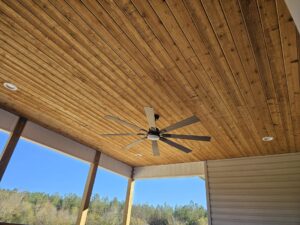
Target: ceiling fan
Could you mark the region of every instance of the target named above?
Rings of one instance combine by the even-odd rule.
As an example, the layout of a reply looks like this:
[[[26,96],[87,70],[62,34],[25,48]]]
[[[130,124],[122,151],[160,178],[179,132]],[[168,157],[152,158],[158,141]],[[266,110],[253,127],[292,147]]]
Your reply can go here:
[[[193,151],[188,148],[170,140],[168,138],[181,139],[200,141],[210,141],[212,137],[206,136],[187,135],[175,134],[171,134],[167,132],[169,132],[192,124],[200,121],[196,116],[192,116],[169,126],[163,129],[158,129],[155,121],[159,119],[159,115],[154,113],[153,108],[149,107],[144,108],[147,119],[149,127],[148,130],[141,128],[134,124],[121,119],[115,116],[107,115],[105,118],[113,121],[128,127],[130,127],[138,131],[138,133],[128,133],[106,134],[101,134],[101,136],[111,137],[118,136],[141,136],[141,138],[127,145],[124,149],[127,150],[140,143],[147,139],[152,141],[152,151],[154,156],[159,156],[160,154],[158,146],[158,141],[161,141],[186,153]]]

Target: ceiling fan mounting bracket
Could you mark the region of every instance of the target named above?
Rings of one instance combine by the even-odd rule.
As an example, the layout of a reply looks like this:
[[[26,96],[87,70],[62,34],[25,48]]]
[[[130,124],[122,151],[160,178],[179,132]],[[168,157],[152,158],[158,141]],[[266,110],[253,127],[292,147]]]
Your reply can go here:
[[[160,135],[160,130],[157,128],[150,128],[148,132],[148,134],[153,135],[161,136]]]

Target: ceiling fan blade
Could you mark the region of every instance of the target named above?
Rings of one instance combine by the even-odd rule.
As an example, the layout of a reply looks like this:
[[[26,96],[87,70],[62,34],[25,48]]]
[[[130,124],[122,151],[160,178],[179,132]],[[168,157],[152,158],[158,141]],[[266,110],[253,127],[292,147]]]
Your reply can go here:
[[[125,150],[128,150],[136,145],[137,145],[146,139],[146,137],[143,137],[143,138],[136,140],[133,142],[129,144],[124,147]]]
[[[146,137],[146,134],[138,133],[117,133],[115,134],[100,134],[100,136],[109,136],[107,137],[113,136],[111,137],[118,136],[140,136],[145,135]]]
[[[128,127],[130,127],[137,130],[142,130],[147,131],[141,128],[136,125],[121,119],[115,116],[107,115],[103,118],[110,120],[111,120],[118,123]]]
[[[152,147],[153,155],[155,156],[159,156],[160,154],[158,146],[158,142],[156,141],[152,141]]]
[[[191,135],[187,135],[171,134],[162,134],[163,137],[168,138],[184,139],[189,140],[204,141],[210,141],[211,139],[211,137],[209,136],[201,136]]]
[[[192,152],[193,151],[188,148],[181,145],[170,140],[163,137],[162,137],[159,139],[167,144],[171,145],[171,146],[176,148],[183,152],[188,153]]]
[[[200,121],[195,115],[191,117],[190,117],[178,122],[167,127],[161,130],[161,133],[165,133],[176,129],[181,128]]]
[[[156,128],[155,118],[154,109],[150,107],[146,107],[144,108],[148,123],[150,129],[151,128]]]

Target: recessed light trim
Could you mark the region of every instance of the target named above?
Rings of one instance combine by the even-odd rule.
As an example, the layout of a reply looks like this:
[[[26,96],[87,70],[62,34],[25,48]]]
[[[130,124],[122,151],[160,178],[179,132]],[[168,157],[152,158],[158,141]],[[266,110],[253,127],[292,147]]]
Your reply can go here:
[[[134,155],[137,157],[142,157],[143,155],[138,153]]]
[[[268,142],[273,140],[275,138],[271,136],[266,136],[262,138],[263,141]]]
[[[16,85],[12,83],[6,82],[4,82],[3,85],[5,88],[11,91],[17,91],[18,89]]]

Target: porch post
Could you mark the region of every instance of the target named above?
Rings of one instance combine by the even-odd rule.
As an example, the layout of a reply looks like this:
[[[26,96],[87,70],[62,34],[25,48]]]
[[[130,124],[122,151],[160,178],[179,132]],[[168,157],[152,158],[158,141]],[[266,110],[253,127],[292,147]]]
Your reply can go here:
[[[13,132],[12,132],[8,141],[4,149],[0,159],[0,181],[1,181],[4,174],[15,149],[16,146],[21,136],[23,130],[26,124],[27,120],[26,118],[20,117],[14,128]]]
[[[209,183],[208,168],[207,161],[203,162],[205,163],[204,168],[205,177],[206,193],[207,208],[208,220],[208,225],[211,225],[212,224],[211,219],[211,211],[210,194],[210,188]]]
[[[127,190],[125,206],[123,214],[123,225],[128,225],[130,224],[131,212],[133,199],[134,189],[135,182],[133,178],[134,174],[134,168],[132,168],[132,171],[131,178],[128,179],[128,183]]]
[[[97,150],[95,156],[93,164],[91,163],[89,172],[86,183],[82,199],[80,210],[79,209],[76,225],[85,225],[87,217],[88,210],[91,196],[96,175],[99,164],[101,153],[98,151]]]

